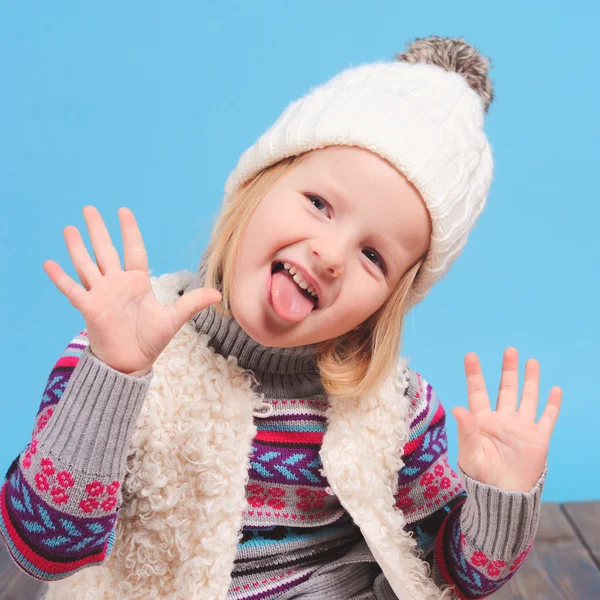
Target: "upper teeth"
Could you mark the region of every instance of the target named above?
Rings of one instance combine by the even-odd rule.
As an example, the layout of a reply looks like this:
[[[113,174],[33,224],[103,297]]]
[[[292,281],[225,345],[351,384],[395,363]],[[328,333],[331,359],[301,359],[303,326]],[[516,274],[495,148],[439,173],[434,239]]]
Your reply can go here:
[[[284,263],[284,267],[292,276],[294,280],[302,289],[306,289],[310,294],[316,298],[318,298],[317,294],[314,288],[305,280],[301,276],[296,268],[288,263]]]

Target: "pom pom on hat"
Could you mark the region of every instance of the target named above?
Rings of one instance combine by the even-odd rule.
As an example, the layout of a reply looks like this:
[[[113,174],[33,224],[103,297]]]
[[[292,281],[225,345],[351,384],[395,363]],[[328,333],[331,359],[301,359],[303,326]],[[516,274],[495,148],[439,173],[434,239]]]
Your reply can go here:
[[[431,216],[432,230],[429,250],[413,284],[408,302],[408,309],[422,300],[434,284],[444,276],[465,245],[468,235],[484,208],[493,173],[493,163],[490,145],[483,130],[484,116],[494,96],[488,73],[490,61],[462,39],[431,37],[411,41],[404,53],[396,55],[397,60],[376,62],[347,69],[290,104],[271,127],[243,155],[225,183],[225,204],[240,186],[263,169],[285,158],[333,145],[357,146],[374,152],[394,165],[418,190]]]
[[[417,38],[409,43],[404,53],[395,55],[396,60],[411,63],[420,63],[437,65],[449,71],[455,72],[463,76],[468,84],[480,97],[484,105],[484,109],[487,114],[490,105],[494,98],[493,87],[488,72],[491,66],[491,62],[489,58],[481,55],[474,47],[470,45],[462,38],[443,38],[436,36],[431,36],[427,38]]]

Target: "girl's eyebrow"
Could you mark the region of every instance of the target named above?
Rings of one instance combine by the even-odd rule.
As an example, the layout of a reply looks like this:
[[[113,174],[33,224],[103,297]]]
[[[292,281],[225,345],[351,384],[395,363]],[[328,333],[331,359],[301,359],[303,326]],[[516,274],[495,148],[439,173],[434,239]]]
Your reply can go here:
[[[383,255],[390,271],[400,269],[402,264],[404,264],[409,253],[409,248],[402,236],[403,231],[398,234],[383,234],[380,230],[376,230],[375,237],[377,243],[381,245]]]
[[[350,202],[340,187],[331,180],[323,180],[323,186],[325,190],[327,195],[334,197],[340,203],[347,207]]]

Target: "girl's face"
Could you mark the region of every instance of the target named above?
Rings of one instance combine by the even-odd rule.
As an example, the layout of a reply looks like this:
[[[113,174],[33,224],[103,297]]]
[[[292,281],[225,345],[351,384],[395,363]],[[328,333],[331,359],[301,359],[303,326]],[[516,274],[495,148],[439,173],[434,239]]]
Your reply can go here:
[[[427,252],[431,230],[428,212],[419,194],[400,172],[379,156],[360,148],[344,146],[331,146],[311,153],[300,163],[278,179],[262,199],[242,236],[239,257],[234,267],[233,286],[230,302],[233,315],[247,334],[262,345],[273,347],[291,347],[317,343],[343,335],[362,323],[380,308],[404,275]],[[318,295],[317,306],[279,263],[291,264],[299,270],[294,277],[308,280]]]

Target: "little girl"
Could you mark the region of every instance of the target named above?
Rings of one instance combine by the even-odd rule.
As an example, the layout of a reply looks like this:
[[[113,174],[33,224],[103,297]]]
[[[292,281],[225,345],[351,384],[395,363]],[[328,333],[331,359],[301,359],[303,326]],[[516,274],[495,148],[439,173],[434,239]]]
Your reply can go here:
[[[86,328],[74,336],[50,373],[29,444],[8,470],[1,496],[0,530],[15,562],[28,574],[48,582],[47,599],[276,599],[411,600],[488,597],[513,576],[532,547],[538,521],[549,441],[561,405],[561,388],[553,388],[542,417],[536,422],[539,382],[538,361],[527,361],[523,394],[517,410],[518,358],[515,348],[506,349],[497,410],[492,410],[476,354],[465,356],[469,409],[454,408],[459,428],[459,464],[455,473],[447,459],[446,413],[429,382],[398,357],[403,317],[451,267],[484,206],[492,176],[492,155],[482,125],[493,95],[487,60],[463,40],[434,37],[414,40],[397,60],[351,67],[289,106],[275,123],[242,157],[227,182],[224,207],[196,274],[185,271],[150,278],[145,247],[132,212],[119,209],[124,246],[124,269],[96,208],[83,209],[97,262],[92,261],[76,228],[63,230],[82,288],[51,260],[43,264],[50,278],[85,318]]]

